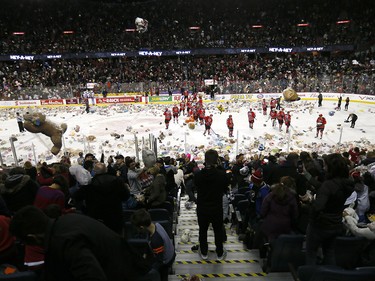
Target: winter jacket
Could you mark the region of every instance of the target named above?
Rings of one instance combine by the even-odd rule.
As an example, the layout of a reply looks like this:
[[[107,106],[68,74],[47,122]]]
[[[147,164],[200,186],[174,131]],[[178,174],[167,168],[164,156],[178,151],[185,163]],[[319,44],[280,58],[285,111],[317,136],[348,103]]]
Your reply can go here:
[[[0,185],[0,191],[4,200],[6,203],[8,208],[11,212],[15,212],[25,206],[29,205],[33,205],[35,198],[37,192],[40,186],[35,182],[27,175],[19,174],[15,174],[17,175],[12,175],[7,177],[5,183]]]

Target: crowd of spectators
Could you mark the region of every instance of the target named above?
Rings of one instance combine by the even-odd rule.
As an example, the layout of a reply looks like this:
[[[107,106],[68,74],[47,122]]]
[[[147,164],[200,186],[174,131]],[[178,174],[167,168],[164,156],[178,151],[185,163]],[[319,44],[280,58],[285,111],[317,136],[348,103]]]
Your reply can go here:
[[[23,167],[17,167],[1,171],[0,193],[0,216],[8,217],[16,213],[17,220],[14,224],[22,223],[16,212],[24,214],[26,210],[22,207],[33,205],[50,217],[65,217],[67,212],[79,212],[102,222],[101,226],[88,222],[92,227],[106,226],[122,235],[122,212],[129,209],[152,208],[151,198],[155,197],[165,201],[170,197],[176,197],[176,190],[181,189],[182,194],[198,193],[198,200],[190,203],[189,208],[202,207],[206,201],[202,201],[199,183],[208,179],[206,171],[219,170],[226,178],[222,193],[217,196],[225,198],[243,194],[248,202],[245,229],[254,228],[260,236],[254,242],[253,246],[257,246],[256,242],[263,241],[271,242],[281,234],[296,233],[306,234],[308,243],[307,263],[314,264],[319,262],[316,252],[325,234],[329,235],[322,248],[332,247],[334,238],[339,235],[344,235],[344,224],[349,235],[364,236],[371,240],[375,239],[372,220],[372,215],[375,211],[375,181],[374,174],[375,152],[352,147],[342,154],[319,155],[307,152],[270,155],[237,155],[235,159],[229,159],[225,154],[209,166],[209,162],[199,163],[189,154],[176,155],[176,158],[167,157],[155,159],[152,167],[140,166],[133,157],[117,155],[115,163],[111,156],[106,163],[103,156],[99,162],[92,153],[71,161],[66,157],[62,158],[60,163],[49,165],[45,163],[37,165],[36,170],[28,160]],[[375,258],[368,250],[374,247],[369,242],[369,249],[363,252],[363,265],[373,265]],[[223,206],[223,212],[215,212],[224,218],[219,218],[220,224],[227,223],[228,211]],[[357,229],[356,222],[361,222],[371,235],[367,236]],[[50,271],[54,265],[42,262],[38,268]],[[225,230],[218,226],[215,232],[218,240],[222,239],[220,232]],[[133,181],[137,181],[139,187],[135,190],[130,187]],[[220,247],[217,254],[224,260],[225,254]],[[131,198],[135,198],[136,205],[126,204]],[[192,177],[192,184],[188,189],[187,178]],[[168,188],[168,182],[173,179],[173,188]],[[330,262],[327,255],[320,262]],[[36,259],[27,252],[25,258]],[[0,259],[8,251],[0,251]],[[200,251],[201,257],[205,259],[206,253]],[[25,192],[32,187],[33,193]],[[37,256],[43,261],[44,255]],[[13,231],[21,232],[13,226]],[[15,198],[18,204],[14,206]]]
[[[28,99],[72,97],[86,88],[86,83],[94,82],[99,84],[95,92],[100,94],[104,90],[109,93],[140,92],[151,91],[151,87],[158,88],[161,93],[166,93],[169,88],[172,92],[179,91],[181,87],[192,89],[194,85],[198,90],[202,90],[204,79],[215,79],[220,85],[221,93],[227,93],[282,92],[286,87],[291,86],[299,92],[312,92],[316,91],[367,94],[374,94],[374,75],[375,61],[371,55],[356,56],[352,54],[345,54],[338,56],[333,56],[298,54],[289,54],[256,56],[244,55],[189,57],[174,58],[168,57],[67,60],[6,62],[0,62],[0,77],[2,81],[0,88],[0,99]]]
[[[133,50],[142,48],[161,49],[174,49],[212,47],[248,47],[328,45],[349,44],[367,47],[373,39],[374,11],[371,1],[349,1],[343,0],[338,2],[316,1],[265,1],[261,3],[249,1],[175,1],[169,0],[140,2],[132,5],[128,1],[112,3],[86,0],[74,1],[44,1],[38,2],[25,0],[15,2],[3,1],[0,19],[1,35],[0,54],[18,53],[29,53],[36,54],[45,53],[115,51]],[[135,28],[134,20],[137,16],[147,19],[149,23],[148,32],[141,34],[124,30]],[[341,20],[349,20],[350,24],[336,24]],[[25,32],[24,36],[14,36],[13,32]],[[308,26],[297,27],[298,23],[308,23]],[[192,26],[200,27],[199,30],[191,31]],[[64,34],[63,31],[73,31],[73,34]],[[253,25],[264,26],[261,28],[252,28]]]
[[[299,91],[350,92],[362,94],[373,94],[374,78],[373,6],[370,1],[340,1],[334,4],[326,1],[266,1],[256,4],[249,1],[172,1],[168,0],[133,3],[83,0],[77,1],[3,1],[0,13],[0,55],[11,54],[43,54],[122,51],[145,49],[175,49],[221,47],[320,46],[343,44],[353,45],[354,52],[333,53],[248,55],[163,57],[29,61],[0,62],[0,99],[62,98],[76,96],[90,82],[102,83],[99,90],[109,92],[150,91],[153,86],[162,91],[170,88],[176,90],[191,84],[202,84],[204,79],[216,79],[221,85],[222,93],[255,92],[280,92],[289,85]],[[124,31],[135,28],[134,20],[138,15],[149,21],[148,31],[144,33]],[[191,26],[199,27],[199,30],[190,30]],[[300,22],[309,26],[297,27]],[[17,36],[12,32],[25,32]],[[349,23],[336,24],[341,20]],[[62,31],[73,31],[67,35]],[[257,29],[252,25],[263,26]]]

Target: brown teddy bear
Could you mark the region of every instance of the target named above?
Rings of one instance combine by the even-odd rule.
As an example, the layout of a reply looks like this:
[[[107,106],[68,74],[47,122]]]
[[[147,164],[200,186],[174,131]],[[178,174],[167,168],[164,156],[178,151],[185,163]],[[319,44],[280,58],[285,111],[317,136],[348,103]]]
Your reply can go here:
[[[63,135],[67,129],[67,125],[64,123],[59,126],[47,120],[45,115],[41,113],[31,113],[24,115],[24,128],[28,131],[32,133],[42,133],[50,138],[54,146],[51,149],[52,154],[56,155],[60,152],[62,145],[62,139]]]

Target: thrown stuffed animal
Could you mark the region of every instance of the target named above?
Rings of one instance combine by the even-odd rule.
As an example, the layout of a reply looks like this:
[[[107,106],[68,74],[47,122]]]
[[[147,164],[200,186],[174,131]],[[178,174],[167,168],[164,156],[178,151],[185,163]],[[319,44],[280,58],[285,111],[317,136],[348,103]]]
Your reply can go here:
[[[60,152],[62,145],[62,138],[67,129],[67,125],[63,122],[61,125],[57,125],[47,120],[45,115],[41,113],[33,113],[29,114],[25,114],[24,117],[25,122],[24,123],[24,128],[28,131],[32,133],[41,133],[51,138],[53,145],[51,149],[52,154],[56,155]]]
[[[190,242],[191,240],[190,235],[190,231],[189,229],[185,229],[181,237],[181,242],[186,243]]]

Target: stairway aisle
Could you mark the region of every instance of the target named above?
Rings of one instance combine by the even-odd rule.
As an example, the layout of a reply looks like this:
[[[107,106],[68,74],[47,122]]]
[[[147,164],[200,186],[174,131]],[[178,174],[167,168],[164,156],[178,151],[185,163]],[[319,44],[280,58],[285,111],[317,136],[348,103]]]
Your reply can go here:
[[[227,279],[231,281],[237,281],[254,280],[254,277],[261,281],[294,281],[290,273],[273,273],[267,274],[262,271],[259,260],[259,255],[257,250],[247,250],[242,243],[238,241],[238,235],[230,229],[230,224],[226,224],[226,228],[228,240],[224,246],[228,251],[226,259],[222,261],[216,260],[216,256],[215,249],[213,231],[211,225],[208,232],[209,252],[207,261],[202,260],[199,255],[197,250],[192,250],[193,246],[198,245],[198,224],[195,209],[195,205],[189,210],[185,209],[185,204],[187,197],[181,199],[180,210],[176,232],[175,241],[177,254],[175,263],[173,266],[174,274],[169,276],[170,281],[180,280],[185,277],[196,275],[205,280],[220,280]],[[191,241],[186,243],[181,241],[181,237],[186,230],[190,233]]]

